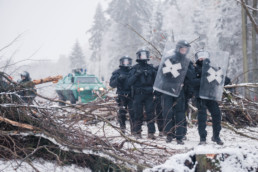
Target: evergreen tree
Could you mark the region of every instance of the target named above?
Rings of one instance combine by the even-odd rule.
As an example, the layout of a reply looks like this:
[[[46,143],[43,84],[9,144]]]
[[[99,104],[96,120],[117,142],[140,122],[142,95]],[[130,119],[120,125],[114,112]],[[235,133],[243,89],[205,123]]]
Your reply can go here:
[[[103,37],[106,27],[106,21],[102,7],[100,4],[98,4],[94,18],[94,23],[91,29],[88,31],[91,35],[90,40],[89,38],[90,48],[92,50],[91,59],[90,59],[93,64],[89,70],[93,72],[94,73],[98,73],[99,77],[101,77],[101,65],[102,67],[101,60],[101,52]]]
[[[102,11],[102,6],[99,4],[98,4],[94,18],[94,24],[90,30],[87,32],[91,33],[91,36],[89,40],[90,45],[90,49],[93,51],[91,56],[91,60],[94,61],[99,61],[100,59],[100,54],[101,48],[103,37],[104,32],[105,30],[106,20],[104,16],[103,9]]]
[[[114,66],[113,68],[118,65],[118,60],[122,55],[128,55],[135,59],[135,54],[137,50],[145,45],[144,41],[134,32],[129,28],[131,27],[140,34],[144,36],[146,29],[150,23],[151,14],[152,10],[152,0],[129,0],[131,1],[125,0],[112,0],[108,7],[107,12],[110,16],[111,20],[110,19],[110,24],[108,36],[106,37],[108,44],[106,45],[113,49],[109,56],[114,57],[111,61],[109,65]],[[112,32],[112,39],[109,35]]]
[[[77,40],[73,48],[71,55],[69,56],[70,62],[70,67],[71,69],[84,68],[86,67],[85,58],[85,57],[80,46],[78,41]]]
[[[166,32],[162,29],[163,25],[163,12],[161,0],[160,2],[159,0],[155,8],[153,18],[152,16],[151,29],[150,42],[157,48],[160,53],[162,53],[163,49],[164,49],[167,38],[167,36]],[[157,58],[161,58],[159,53],[155,50],[153,50],[152,53]]]

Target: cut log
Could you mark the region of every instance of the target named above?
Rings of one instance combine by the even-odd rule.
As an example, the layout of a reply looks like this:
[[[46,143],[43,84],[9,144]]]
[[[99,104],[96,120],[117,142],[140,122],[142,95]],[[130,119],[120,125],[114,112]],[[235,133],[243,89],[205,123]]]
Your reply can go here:
[[[10,124],[14,126],[23,128],[31,130],[37,130],[37,128],[27,124],[21,123],[14,121],[11,120],[0,116],[0,121],[2,121]]]
[[[46,78],[37,80],[33,80],[32,82],[36,85],[49,82],[57,83],[58,81],[59,80],[63,78],[63,76],[60,75],[52,77],[50,76]]]
[[[204,172],[205,171],[215,171],[213,172],[217,171],[221,171],[219,164],[219,162],[216,158],[217,155],[215,154],[197,154],[196,156],[196,160],[198,163],[196,167],[196,171]]]

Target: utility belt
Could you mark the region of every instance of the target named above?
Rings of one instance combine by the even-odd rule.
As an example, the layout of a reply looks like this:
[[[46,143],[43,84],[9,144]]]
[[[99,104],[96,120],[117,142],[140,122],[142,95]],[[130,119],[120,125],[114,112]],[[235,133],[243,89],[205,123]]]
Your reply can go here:
[[[146,94],[144,95],[149,94],[153,94],[153,88],[151,87],[146,87],[144,88],[135,88],[134,90],[134,94],[137,95]]]
[[[117,92],[118,96],[122,96],[127,97],[131,95],[131,93],[129,92]]]

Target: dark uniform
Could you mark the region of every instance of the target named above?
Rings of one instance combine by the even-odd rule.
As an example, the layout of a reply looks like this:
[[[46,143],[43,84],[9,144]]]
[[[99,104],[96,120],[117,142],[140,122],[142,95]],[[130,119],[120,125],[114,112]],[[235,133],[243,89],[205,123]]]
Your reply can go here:
[[[163,116],[162,114],[162,110],[161,99],[162,93],[158,92],[159,91],[154,91],[154,107],[155,117],[159,132],[159,136],[163,136],[164,122]]]
[[[154,118],[154,113],[153,92],[153,86],[156,74],[156,72],[155,68],[151,65],[146,62],[149,60],[149,51],[145,50],[140,50],[136,53],[137,55],[137,64],[132,67],[128,81],[128,84],[132,87],[134,116],[135,123],[134,126],[134,130],[136,138],[141,138],[141,133],[142,129],[141,128],[143,121],[143,110],[145,106],[146,115],[146,118],[148,130],[148,138],[155,139],[154,135],[155,131]]]
[[[185,118],[183,124],[183,132],[182,136],[183,135],[182,139],[185,140],[186,140],[187,128],[187,122],[186,117],[188,113],[188,106],[189,108],[188,104],[189,100],[193,97],[194,91],[193,87],[188,83],[184,85],[183,89],[185,96]],[[176,127],[175,116],[174,114],[171,120],[172,122],[172,131],[170,131],[172,134],[172,138],[176,138],[176,129],[175,131]],[[193,63],[188,66],[192,69],[190,70],[193,71],[194,69]],[[173,113],[176,113],[176,111],[177,110],[173,109]],[[192,76],[193,76],[193,74],[189,75]],[[174,108],[176,108],[175,106]]]
[[[193,79],[193,65],[194,64],[190,63],[183,83],[183,87],[178,97],[175,97],[165,94],[162,95],[162,103],[164,123],[164,130],[167,135],[167,139],[166,142],[171,142],[173,138],[176,138],[178,144],[184,144],[182,140],[184,136],[186,133],[186,127],[185,129],[186,121],[185,115],[186,107],[186,103],[187,99],[186,92],[186,88],[190,87],[192,79]],[[185,48],[189,49],[190,45],[185,41],[179,41],[176,46],[175,55],[170,58],[171,59],[173,64],[179,62],[181,58],[185,58],[187,51],[185,54],[181,54],[180,51],[181,48]]]
[[[163,136],[164,135],[163,131],[164,127],[164,121],[162,113],[161,98],[162,93],[158,92],[159,91],[154,91],[154,106],[155,120],[157,124],[159,132],[159,136]],[[159,67],[160,66],[158,66],[154,68],[156,69],[157,72]]]
[[[9,84],[5,81],[4,81],[2,76],[0,74],[0,92],[4,92],[8,90],[9,86]]]
[[[117,101],[119,108],[118,116],[118,120],[120,125],[121,130],[125,133],[126,125],[126,113],[129,112],[130,120],[131,134],[133,131],[133,127],[134,119],[133,110],[132,105],[133,107],[133,102],[131,96],[131,89],[128,85],[128,80],[127,80],[132,63],[132,59],[130,57],[126,56],[125,56],[120,59],[120,64],[119,69],[113,72],[111,77],[110,80],[110,86],[114,88],[117,88],[117,95],[118,93]]]
[[[206,144],[206,139],[207,133],[206,129],[207,113],[207,108],[211,114],[212,118],[212,122],[213,134],[212,141],[216,142],[218,144],[223,145],[223,143],[220,138],[219,136],[221,129],[221,112],[218,104],[216,100],[201,99],[199,96],[199,92],[201,81],[202,74],[202,70],[207,70],[202,68],[203,60],[198,59],[196,62],[195,70],[196,76],[193,83],[194,89],[195,91],[196,103],[198,110],[198,130],[200,137],[200,144]],[[198,58],[198,53],[196,53],[196,58]],[[209,60],[207,56],[205,60]],[[207,89],[207,91],[213,91],[208,89]]]
[[[31,104],[32,104],[33,101],[36,96],[35,91],[36,93],[36,90],[34,84],[30,84],[29,82],[31,82],[30,74],[26,71],[22,72],[20,76],[21,76],[21,80],[17,82],[24,87],[23,90],[19,91],[18,90],[18,95],[20,95],[22,100],[26,103]]]
[[[194,77],[194,66],[192,62],[190,62],[188,74],[186,75],[187,77],[185,81],[183,89],[185,94],[185,117],[186,117],[189,111],[188,104],[189,100],[193,97],[194,93],[194,89],[192,85],[191,84],[192,81]],[[187,129],[187,122],[185,118],[185,121],[183,125],[184,127],[183,135],[184,135],[183,139],[186,139]],[[191,81],[188,79],[191,78]]]

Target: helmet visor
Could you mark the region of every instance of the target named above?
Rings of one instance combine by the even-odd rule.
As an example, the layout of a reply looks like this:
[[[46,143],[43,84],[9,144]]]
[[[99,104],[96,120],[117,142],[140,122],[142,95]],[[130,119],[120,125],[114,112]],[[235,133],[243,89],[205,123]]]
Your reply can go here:
[[[128,59],[123,59],[122,64],[124,66],[131,66],[132,62],[132,60]]]
[[[188,54],[190,48],[186,46],[182,46],[179,50],[180,53],[186,55],[184,54]]]
[[[140,52],[139,57],[140,60],[145,60],[149,59],[148,54],[147,52]]]

